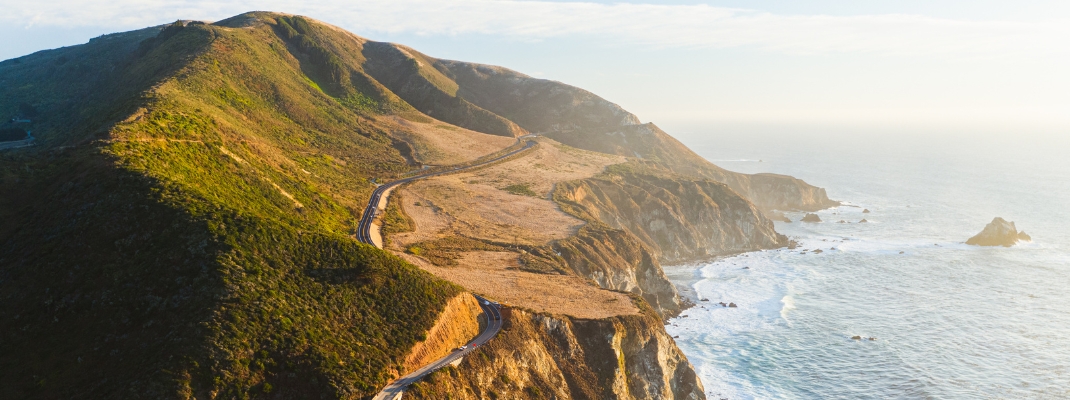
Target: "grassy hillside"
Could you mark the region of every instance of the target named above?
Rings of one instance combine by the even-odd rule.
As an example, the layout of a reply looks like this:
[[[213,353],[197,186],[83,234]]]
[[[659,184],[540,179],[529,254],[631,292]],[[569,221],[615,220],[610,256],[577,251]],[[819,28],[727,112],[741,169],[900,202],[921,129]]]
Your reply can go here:
[[[373,42],[301,16],[254,12],[213,23],[183,22],[98,37],[83,45],[45,51],[0,62],[0,119],[29,119],[16,127],[32,131],[39,145],[0,153],[0,398],[367,398],[400,372],[408,351],[425,336],[447,301],[462,290],[393,256],[353,240],[356,223],[375,182],[395,179],[419,168],[414,154],[449,142],[418,126],[438,126],[444,132],[462,127],[505,137],[547,131],[564,143],[604,152],[660,160],[677,172],[713,177],[718,170],[661,131],[651,130],[621,108],[577,87],[527,77],[501,68],[434,59],[401,45]],[[547,247],[532,248],[522,261],[530,270],[562,270],[568,262],[621,264],[626,271],[652,271],[658,268],[647,252],[626,253],[611,260],[583,256],[598,248],[611,253],[614,241],[636,248],[638,239],[621,242],[622,232],[586,230],[572,241],[568,259]],[[820,202],[825,192],[783,176],[760,181],[723,172],[732,189],[791,202],[801,197]],[[642,294],[653,303],[675,302],[672,291]],[[784,181],[796,192],[781,196]],[[637,366],[659,356],[636,357]]]
[[[44,52],[0,64],[0,81],[21,83],[2,88],[0,109],[10,113],[22,104],[32,104],[42,116],[33,122],[42,145],[30,150],[0,154],[0,341],[0,398],[104,397],[314,397],[359,398],[372,394],[400,369],[407,351],[426,334],[447,300],[461,290],[385,253],[357,242],[351,237],[359,211],[372,188],[370,178],[392,178],[412,168],[397,149],[397,140],[374,119],[384,112],[425,119],[372,80],[361,80],[359,43],[351,35],[289,20],[298,35],[289,35],[276,14],[249,14],[214,25],[185,23],[98,38],[86,45]]]

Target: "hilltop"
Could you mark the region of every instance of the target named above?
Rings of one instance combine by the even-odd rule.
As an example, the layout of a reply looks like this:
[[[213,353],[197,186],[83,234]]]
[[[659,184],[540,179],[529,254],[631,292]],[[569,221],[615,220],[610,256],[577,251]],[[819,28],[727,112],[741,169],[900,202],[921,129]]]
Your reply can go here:
[[[306,17],[255,11],[212,23],[187,21],[97,37],[82,45],[44,51],[0,62],[0,115],[6,119],[34,111],[25,129],[33,131],[35,146],[0,152],[0,398],[108,397],[183,398],[368,398],[419,360],[449,349],[455,338],[439,338],[436,332],[470,332],[476,325],[466,292],[490,292],[479,285],[527,276],[604,304],[586,305],[588,315],[545,300],[555,293],[515,301],[503,338],[461,366],[474,374],[512,377],[509,384],[439,376],[413,394],[434,399],[439,390],[459,396],[533,398],[551,392],[574,398],[701,398],[701,383],[660,323],[684,306],[658,264],[784,245],[765,212],[774,209],[814,210],[833,204],[821,189],[787,176],[737,174],[710,164],[654,125],[585,90],[493,66],[437,59],[401,45],[371,41]],[[386,252],[354,239],[356,224],[375,185],[430,168],[467,162],[500,152],[532,132],[541,135],[539,147],[529,155],[464,175],[451,175],[404,187],[385,215]],[[455,210],[466,197],[483,211],[473,215]],[[504,208],[502,200],[522,199],[531,207]],[[482,283],[470,271],[487,266]],[[540,218],[560,224],[527,224]],[[524,370],[528,359],[542,362]]]

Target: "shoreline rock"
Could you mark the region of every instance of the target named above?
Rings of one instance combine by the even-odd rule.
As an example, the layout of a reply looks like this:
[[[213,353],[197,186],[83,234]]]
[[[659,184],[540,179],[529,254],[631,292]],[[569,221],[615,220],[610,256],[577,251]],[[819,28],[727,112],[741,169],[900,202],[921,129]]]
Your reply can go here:
[[[822,221],[818,215],[812,213],[808,213],[799,221],[813,223],[822,222]]]
[[[1008,247],[1012,246],[1022,239],[1023,235],[1031,240],[1028,235],[1023,232],[1019,233],[1013,221],[1007,221],[1000,217],[995,217],[980,233],[968,239],[965,244],[980,246],[999,246]]]

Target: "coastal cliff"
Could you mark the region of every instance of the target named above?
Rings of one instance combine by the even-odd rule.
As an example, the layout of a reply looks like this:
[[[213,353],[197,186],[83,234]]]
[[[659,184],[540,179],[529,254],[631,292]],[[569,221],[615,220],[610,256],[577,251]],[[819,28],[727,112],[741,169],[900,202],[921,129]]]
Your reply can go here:
[[[594,281],[602,288],[638,294],[664,319],[677,315],[682,310],[681,301],[674,285],[668,280],[656,258],[635,236],[624,230],[611,228],[597,222],[583,227],[577,234],[567,239],[554,243],[552,247],[573,271]]]
[[[722,254],[781,247],[787,245],[787,238],[774,230],[772,222],[754,205],[723,184],[706,179],[693,179],[665,172],[651,165],[641,164],[624,164],[610,167],[604,174],[593,178],[563,183],[557,186],[554,196],[563,209],[582,219],[601,222],[612,228],[626,231],[647,246],[661,263],[692,261]]]
[[[446,368],[413,385],[405,396],[414,399],[480,399],[497,398],[520,399],[705,399],[702,385],[689,362],[665,331],[657,317],[650,313],[593,320],[583,320],[507,308],[503,312],[504,328],[497,338],[464,359],[457,368]]]

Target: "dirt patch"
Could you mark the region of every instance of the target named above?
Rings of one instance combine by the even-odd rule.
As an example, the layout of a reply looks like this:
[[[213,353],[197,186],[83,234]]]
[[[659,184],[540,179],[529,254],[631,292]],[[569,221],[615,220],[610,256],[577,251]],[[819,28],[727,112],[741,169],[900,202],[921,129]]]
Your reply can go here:
[[[540,245],[572,235],[582,225],[582,221],[564,213],[549,199],[549,193],[557,182],[586,178],[602,172],[606,166],[625,161],[622,157],[573,149],[548,139],[539,139],[541,143],[537,148],[522,156],[486,168],[419,181],[403,188],[403,210],[415,221],[416,231],[397,235],[392,241],[402,248],[410,244],[449,235],[467,236],[505,243]]]
[[[469,252],[463,254],[455,267],[439,267],[411,254],[396,253],[400,256],[434,274],[464,287],[470,291],[511,306],[527,308],[541,312],[569,315],[576,318],[595,319],[621,315],[639,314],[638,310],[627,295],[599,288],[576,276],[554,275],[531,273],[518,270],[518,254],[510,252]]]
[[[410,121],[396,116],[385,116],[378,119],[393,129],[396,136],[409,143],[412,147],[414,160],[420,163],[430,165],[442,165],[466,162],[508,147],[517,141],[513,138],[486,134],[458,127],[436,120],[426,123]]]

